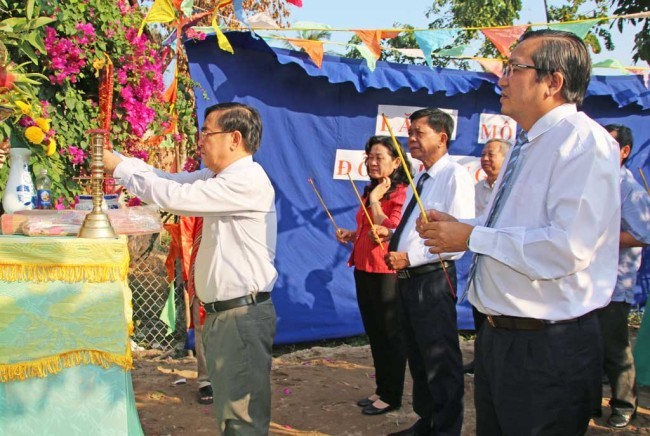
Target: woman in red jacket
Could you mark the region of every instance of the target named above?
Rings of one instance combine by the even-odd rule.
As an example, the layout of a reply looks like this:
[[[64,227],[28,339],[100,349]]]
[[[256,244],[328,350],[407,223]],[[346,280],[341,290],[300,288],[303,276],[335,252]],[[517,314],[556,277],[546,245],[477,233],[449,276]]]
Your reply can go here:
[[[368,415],[378,415],[401,407],[406,360],[398,317],[398,307],[399,301],[396,291],[396,279],[394,271],[389,269],[384,261],[387,245],[382,248],[374,241],[370,225],[361,207],[356,216],[357,229],[353,231],[340,228],[335,235],[340,243],[353,242],[354,246],[348,265],[355,267],[354,274],[358,303],[365,330],[368,335],[376,373],[376,389],[374,394],[360,400],[356,403],[362,408],[362,413]],[[408,179],[399,159],[399,155],[390,136],[372,136],[365,146],[367,171],[371,181],[364,191],[363,200],[375,224],[394,229],[399,223],[408,185]]]

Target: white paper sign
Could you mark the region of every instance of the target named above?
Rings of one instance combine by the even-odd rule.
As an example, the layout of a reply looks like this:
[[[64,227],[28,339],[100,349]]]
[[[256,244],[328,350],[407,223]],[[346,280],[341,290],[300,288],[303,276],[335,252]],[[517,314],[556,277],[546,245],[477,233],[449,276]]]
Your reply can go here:
[[[389,131],[383,120],[382,114],[385,114],[395,137],[408,137],[408,130],[410,126],[409,116],[414,112],[424,107],[401,106],[393,105],[378,105],[378,113],[376,123],[375,135],[389,135]],[[454,122],[454,129],[451,136],[451,140],[455,140],[458,121],[458,110],[439,108],[440,110],[449,114],[452,118]]]
[[[353,180],[360,180],[367,181],[369,180],[366,169],[365,163],[366,153],[362,150],[337,149],[334,165],[333,174],[333,179],[338,180],[348,180],[348,174],[350,174]],[[486,177],[480,166],[480,158],[472,156],[451,155],[451,158],[466,168],[472,177],[473,181],[476,182]],[[425,170],[421,161],[414,159],[407,152],[407,158],[410,161],[415,174]]]
[[[491,139],[503,139],[509,142],[514,145],[516,138],[517,123],[511,118],[505,115],[495,114],[481,113],[478,140],[478,144],[484,144]]]

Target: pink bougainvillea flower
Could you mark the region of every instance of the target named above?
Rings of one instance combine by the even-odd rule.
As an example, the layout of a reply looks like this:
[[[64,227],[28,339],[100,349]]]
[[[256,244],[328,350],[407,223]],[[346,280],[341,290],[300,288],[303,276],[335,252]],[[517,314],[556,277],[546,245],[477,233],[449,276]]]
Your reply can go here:
[[[291,395],[292,393],[291,389],[289,388],[284,388],[283,390],[283,394],[286,395]]]

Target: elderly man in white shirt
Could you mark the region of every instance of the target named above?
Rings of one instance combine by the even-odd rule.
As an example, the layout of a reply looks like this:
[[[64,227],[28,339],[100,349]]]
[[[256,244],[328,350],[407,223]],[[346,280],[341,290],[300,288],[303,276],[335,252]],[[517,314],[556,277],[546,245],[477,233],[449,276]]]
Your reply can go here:
[[[510,148],[510,144],[507,140],[499,138],[494,138],[487,141],[482,151],[480,162],[482,170],[486,173],[486,178],[479,181],[475,186],[475,211],[477,217],[484,213],[488,203],[505,158]]]
[[[203,334],[208,370],[212,384],[220,387],[214,391],[214,405],[217,417],[217,434],[234,435],[267,435],[270,423],[270,387],[271,351],[276,325],[276,313],[269,295],[278,275],[274,265],[277,230],[277,219],[274,201],[274,190],[264,170],[251,158],[260,145],[262,127],[259,113],[252,107],[239,103],[222,103],[207,108],[199,140],[204,169],[190,173],[185,172],[172,174],[158,170],[135,158],[126,158],[104,151],[105,170],[113,173],[129,192],[174,214],[203,217],[202,239],[196,259],[195,274],[196,293],[207,312]]]
[[[581,39],[568,32],[542,30],[525,33],[513,51],[500,81],[502,112],[516,120],[523,130],[508,156],[508,164],[501,173],[487,213],[475,220],[458,221],[444,213],[430,212],[431,223],[419,225],[420,234],[434,253],[469,249],[476,254],[468,280],[470,302],[489,317],[476,339],[475,398],[478,435],[585,434],[594,402],[599,393],[602,374],[603,350],[598,320],[593,312],[609,303],[616,280],[620,218],[619,155],[617,144],[604,129],[575,107],[582,102],[590,78],[591,64],[587,48]]]
[[[403,309],[403,321],[409,367],[413,380],[413,408],[420,418],[411,428],[393,434],[434,434],[459,435],[462,427],[464,385],[456,319],[456,271],[454,261],[462,256],[464,249],[431,255],[416,231],[415,224],[419,213],[412,190],[410,188],[402,213],[402,220],[394,232],[381,226],[376,230],[380,237],[391,237],[385,259],[388,266],[397,271],[397,286]],[[471,176],[466,169],[452,160],[447,152],[454,124],[450,115],[438,109],[429,108],[416,111],[410,117],[408,144],[412,157],[421,161],[426,170],[416,176],[415,183],[424,207],[440,209],[464,218],[474,218],[474,191]]]

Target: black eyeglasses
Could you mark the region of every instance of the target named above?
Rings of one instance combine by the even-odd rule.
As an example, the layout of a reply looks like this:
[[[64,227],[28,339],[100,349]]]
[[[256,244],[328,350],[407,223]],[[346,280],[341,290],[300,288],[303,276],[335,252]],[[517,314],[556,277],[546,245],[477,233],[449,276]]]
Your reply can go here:
[[[210,136],[212,135],[219,134],[225,134],[234,132],[232,131],[213,131],[202,130],[199,134],[199,139],[205,139]]]
[[[549,72],[549,70],[537,67],[533,65],[522,64],[509,62],[504,63],[503,76],[508,78],[512,76],[513,72],[517,69],[532,69],[536,71],[545,72]]]

